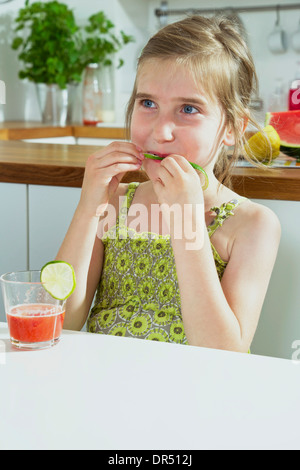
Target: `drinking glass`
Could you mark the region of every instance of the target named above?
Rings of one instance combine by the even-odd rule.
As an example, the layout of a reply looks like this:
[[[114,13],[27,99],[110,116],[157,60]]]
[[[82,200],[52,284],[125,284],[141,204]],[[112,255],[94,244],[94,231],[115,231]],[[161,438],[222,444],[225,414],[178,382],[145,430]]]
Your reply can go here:
[[[10,338],[12,345],[18,348],[23,349],[35,350],[48,348],[53,346],[60,340],[63,324],[65,312],[65,301],[61,301],[53,298],[44,288],[40,280],[40,271],[25,271],[21,272],[14,272],[3,274],[0,278]]]

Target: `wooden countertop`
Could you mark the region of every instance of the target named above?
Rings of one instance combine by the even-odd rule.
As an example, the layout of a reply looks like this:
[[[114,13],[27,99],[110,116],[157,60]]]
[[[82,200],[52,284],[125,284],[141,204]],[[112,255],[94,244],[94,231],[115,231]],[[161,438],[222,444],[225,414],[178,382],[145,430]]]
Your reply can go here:
[[[98,127],[94,126],[85,126],[81,124],[76,124],[62,127],[56,126],[51,126],[38,122],[25,122],[0,122],[0,140],[13,140],[32,139],[47,138],[72,136],[76,138],[94,138],[117,139],[121,139],[125,138],[125,131],[123,127],[117,126],[110,126],[106,125]]]
[[[86,160],[100,146],[28,143],[16,141],[0,141],[0,182],[73,187],[81,187]],[[239,194],[250,198],[300,201],[300,169],[282,168],[269,169],[265,171],[250,167],[236,167],[233,174],[233,187]],[[138,181],[145,181],[145,177],[142,172],[131,172],[124,176],[123,182]]]
[[[100,147],[76,145],[56,144],[28,143],[16,141],[0,141],[0,181],[14,183],[47,185],[73,187],[81,187],[85,164],[88,156]]]

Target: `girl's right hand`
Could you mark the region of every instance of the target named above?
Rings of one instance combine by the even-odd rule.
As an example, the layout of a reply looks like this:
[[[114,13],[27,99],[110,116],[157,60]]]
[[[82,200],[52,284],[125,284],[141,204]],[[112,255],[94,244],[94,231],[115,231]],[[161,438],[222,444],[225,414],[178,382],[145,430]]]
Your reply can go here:
[[[140,149],[133,144],[128,142],[113,142],[106,147],[92,154],[87,160],[83,182],[80,201],[80,206],[92,216],[99,216],[104,213],[111,197],[115,193],[124,174],[128,171],[135,171],[141,168],[144,157]]]

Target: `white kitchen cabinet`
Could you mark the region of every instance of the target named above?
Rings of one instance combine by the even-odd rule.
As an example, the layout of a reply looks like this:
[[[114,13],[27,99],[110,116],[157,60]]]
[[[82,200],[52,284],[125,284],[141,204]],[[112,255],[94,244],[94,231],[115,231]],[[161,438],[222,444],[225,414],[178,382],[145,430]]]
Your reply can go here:
[[[55,258],[66,233],[77,205],[79,201],[81,189],[77,188],[53,187],[47,186],[29,185],[29,265],[30,269],[39,269],[47,262]]]
[[[27,266],[27,220],[26,216],[27,210],[27,204],[26,185],[20,184],[0,183],[0,274],[11,271],[20,270],[26,270]],[[5,320],[2,292],[0,292],[0,322]]]
[[[296,201],[262,200],[255,200],[271,209],[277,214],[280,221],[282,232],[278,255],[274,268],[256,334],[251,348],[254,353],[287,359],[291,359],[296,346],[300,344],[300,240],[299,236],[300,230],[300,202]]]

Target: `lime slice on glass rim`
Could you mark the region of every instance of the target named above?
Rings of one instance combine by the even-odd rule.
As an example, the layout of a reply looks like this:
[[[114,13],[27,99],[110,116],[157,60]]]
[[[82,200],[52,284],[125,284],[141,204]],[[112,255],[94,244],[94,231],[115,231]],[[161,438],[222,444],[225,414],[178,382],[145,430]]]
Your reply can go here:
[[[54,298],[58,300],[66,300],[74,291],[76,286],[76,282],[75,273],[72,265],[64,261],[55,260],[47,263],[42,267],[40,276],[40,280],[45,290]]]
[[[205,178],[205,182],[203,186],[202,187],[203,191],[207,189],[209,184],[209,180],[207,174],[203,168],[196,164],[191,162],[189,162],[192,167],[198,171],[202,172]],[[163,160],[164,158],[165,157],[160,157],[156,155],[147,153],[144,153],[144,156],[147,158],[155,160]]]

